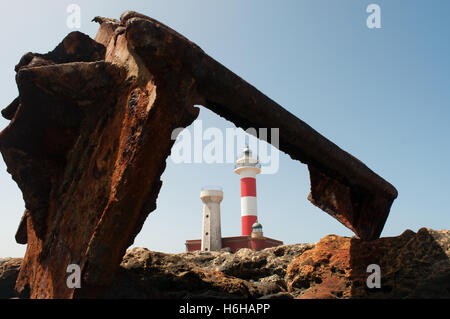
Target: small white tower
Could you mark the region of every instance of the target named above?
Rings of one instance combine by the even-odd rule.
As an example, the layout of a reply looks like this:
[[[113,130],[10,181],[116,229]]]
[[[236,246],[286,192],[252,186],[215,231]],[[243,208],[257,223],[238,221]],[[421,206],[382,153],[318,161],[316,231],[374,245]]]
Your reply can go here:
[[[263,236],[262,225],[259,223],[254,223],[252,226],[252,232],[251,237],[254,238],[262,238]]]
[[[202,232],[201,251],[219,251],[222,247],[221,225],[220,210],[220,203],[223,198],[223,191],[218,189],[205,189],[200,192],[200,197],[203,203],[203,215]]]

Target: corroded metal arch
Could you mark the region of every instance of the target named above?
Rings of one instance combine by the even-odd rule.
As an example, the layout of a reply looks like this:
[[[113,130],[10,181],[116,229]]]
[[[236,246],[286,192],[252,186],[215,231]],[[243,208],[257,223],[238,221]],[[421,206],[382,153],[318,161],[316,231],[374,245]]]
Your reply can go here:
[[[397,196],[397,190],[390,184],[357,159],[324,137],[308,125],[206,54],[197,46],[169,28],[150,18],[141,16],[135,18],[132,12],[123,14],[122,22],[126,25],[127,39],[129,44],[156,76],[160,74],[164,76],[169,72],[177,76],[180,82],[194,82],[192,90],[197,102],[244,129],[250,128],[273,127],[280,129],[280,142],[279,149],[289,154],[292,158],[308,165],[311,177],[311,193],[308,198],[316,205],[336,218],[360,237],[367,240],[378,238],[381,232],[393,201]]]
[[[193,105],[203,105],[241,127],[279,127],[281,150],[309,166],[311,181],[310,200],[366,240],[375,239],[380,235],[393,201],[397,196],[396,189],[358,160],[337,146],[206,54],[196,45],[175,31],[155,20],[138,13],[126,11],[119,20],[97,17],[100,28],[94,41],[80,32],[70,33],[56,49],[46,54],[27,53],[16,66],[19,95],[1,114],[12,122],[0,133],[0,150],[12,176],[22,191],[27,209],[16,236],[17,241],[29,244],[16,287],[20,292],[29,291],[32,298],[78,298],[101,297],[111,282],[126,249],[134,240],[149,213],[155,209],[163,172],[173,143],[171,135],[175,128],[188,126],[197,118],[199,110]],[[66,285],[66,266],[75,263],[81,266],[82,273],[82,289],[69,289]]]

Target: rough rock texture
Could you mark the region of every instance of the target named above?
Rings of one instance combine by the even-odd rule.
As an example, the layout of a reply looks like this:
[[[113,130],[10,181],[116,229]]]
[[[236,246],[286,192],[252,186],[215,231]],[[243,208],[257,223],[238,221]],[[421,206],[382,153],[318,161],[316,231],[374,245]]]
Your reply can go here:
[[[408,230],[398,237],[384,238],[368,242],[353,238],[349,238],[330,235],[324,238],[312,249],[307,251],[292,262],[289,266],[286,276],[288,291],[295,296],[302,298],[450,298],[450,231],[446,230],[439,231],[423,228],[416,233]],[[369,264],[378,264],[381,269],[381,289],[369,289],[365,283],[370,273],[366,273]]]
[[[32,298],[87,298],[104,296],[110,286],[124,254],[141,228],[148,214],[156,208],[156,200],[161,184],[160,177],[173,144],[172,133],[174,129],[188,126],[198,115],[196,104],[204,105],[243,128],[280,127],[280,149],[308,165],[311,175],[311,201],[329,213],[365,240],[377,238],[381,232],[393,201],[397,196],[396,189],[356,159],[319,134],[310,127],[207,55],[196,45],[158,21],[134,12],[125,12],[119,20],[97,17],[100,28],[94,41],[80,32],[70,33],[56,49],[46,54],[26,53],[15,68],[19,95],[1,114],[12,122],[0,133],[0,150],[10,173],[22,191],[26,209],[16,235],[17,242],[29,244],[16,285],[20,292],[29,291]],[[81,266],[83,289],[68,289],[66,285],[66,270],[69,263]]]
[[[14,288],[19,271],[22,260],[22,258],[0,258],[0,299],[4,299],[16,297],[17,294]]]
[[[316,244],[285,245],[260,251],[242,249],[234,254],[227,251],[213,252],[191,252],[179,254],[169,254],[149,251],[145,248],[134,248],[126,252],[111,288],[103,297],[116,298],[256,298],[273,299],[302,298],[450,298],[450,230],[437,231],[423,228],[416,233],[408,230],[398,237],[383,238],[370,242],[364,242],[358,239],[329,235]],[[17,276],[21,259],[0,259],[0,293],[3,299],[15,296],[12,290],[14,281]],[[366,281],[370,273],[366,272],[367,266],[376,262],[381,268],[381,288],[367,289]]]
[[[437,231],[424,228],[415,233],[409,230],[397,237],[388,237],[368,242],[359,239],[329,235],[316,244],[285,245],[256,252],[248,249],[242,249],[234,254],[227,252],[197,252],[174,255],[150,252],[146,249],[138,248],[128,251],[121,265],[121,275],[123,279],[119,279],[112,293],[113,297],[128,297],[145,298],[149,297],[178,298],[212,297],[267,298],[300,298],[305,299],[328,298],[450,298],[450,230]],[[365,272],[369,264],[378,264],[381,269],[381,288],[368,289],[366,281],[371,273]]]
[[[276,298],[291,297],[287,292],[284,278],[289,264],[293,258],[312,248],[311,244],[300,244],[296,245],[286,245],[259,251],[254,251],[250,249],[241,249],[234,254],[226,251],[214,252],[193,252],[178,254],[177,255],[152,252],[144,248],[135,248],[127,252],[121,264],[121,268],[110,296],[116,298],[246,298],[271,297]]]

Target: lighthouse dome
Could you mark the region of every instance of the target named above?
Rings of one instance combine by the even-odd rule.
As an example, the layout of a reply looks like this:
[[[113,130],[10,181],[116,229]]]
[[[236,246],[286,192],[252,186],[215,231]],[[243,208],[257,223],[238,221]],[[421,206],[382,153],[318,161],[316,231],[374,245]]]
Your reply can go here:
[[[253,224],[252,227],[252,231],[255,232],[262,232],[262,225],[259,223],[257,222]]]

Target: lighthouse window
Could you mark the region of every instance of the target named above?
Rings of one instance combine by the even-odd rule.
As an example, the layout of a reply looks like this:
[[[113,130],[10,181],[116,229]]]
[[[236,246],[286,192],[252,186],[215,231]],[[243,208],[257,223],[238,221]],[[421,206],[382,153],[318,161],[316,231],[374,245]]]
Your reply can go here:
[[[210,217],[208,216],[210,215],[206,215],[206,218]]]
[[[206,232],[205,235],[208,235],[210,233]]]

